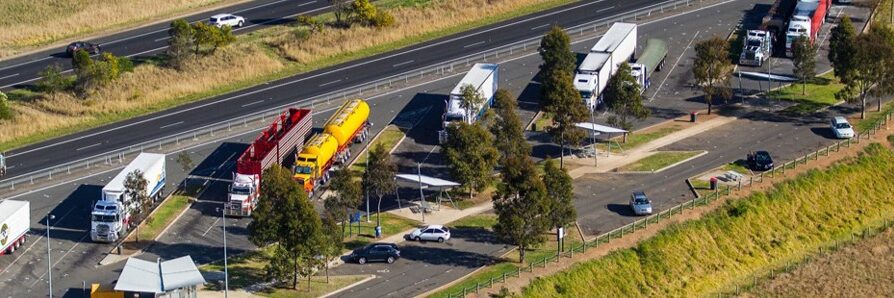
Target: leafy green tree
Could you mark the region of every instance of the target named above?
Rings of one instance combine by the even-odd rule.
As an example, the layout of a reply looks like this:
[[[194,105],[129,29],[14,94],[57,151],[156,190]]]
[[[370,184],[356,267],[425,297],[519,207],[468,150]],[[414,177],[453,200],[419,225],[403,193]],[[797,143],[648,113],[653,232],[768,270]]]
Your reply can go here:
[[[211,52],[212,54],[216,53],[216,50],[220,48],[230,44],[236,40],[235,36],[233,33],[232,28],[228,26],[223,26],[225,27],[219,28],[215,31],[214,38],[211,44],[212,48]]]
[[[542,61],[540,68],[540,76],[542,80],[541,90],[542,98],[541,106],[548,107],[553,105],[552,100],[561,95],[554,94],[559,93],[565,90],[558,90],[563,86],[556,86],[558,82],[550,79],[555,77],[554,73],[560,72],[570,75],[574,72],[576,61],[575,53],[571,49],[570,38],[560,26],[554,26],[541,40],[539,51]]]
[[[338,169],[332,172],[330,185],[330,189],[334,192],[333,196],[326,199],[324,203],[324,208],[329,216],[341,223],[340,241],[344,239],[345,229],[349,224],[349,217],[350,211],[361,204],[363,197],[361,186],[355,178],[352,172],[348,169]]]
[[[181,69],[185,66],[185,62],[193,57],[193,50],[195,46],[195,30],[184,19],[179,19],[172,22],[168,31],[170,37],[168,43],[169,47],[167,53],[169,59],[168,64],[176,69]]]
[[[650,110],[643,105],[643,98],[640,86],[632,75],[630,66],[626,63],[622,63],[616,74],[610,80],[605,90],[604,96],[607,109],[614,114],[607,119],[609,124],[620,127],[626,130],[631,130],[633,124],[627,119],[631,117],[639,120],[643,120],[650,115]]]
[[[699,42],[695,45],[696,56],[693,68],[693,74],[695,79],[696,85],[701,87],[705,95],[704,98],[708,106],[708,114],[711,114],[715,96],[728,100],[732,94],[729,87],[730,77],[733,68],[731,63],[729,63],[729,45],[726,40],[716,36]]]
[[[197,22],[192,25],[192,27],[194,34],[194,54],[199,55],[202,46],[209,47],[213,43],[216,38],[215,35],[217,35],[218,27],[207,24],[203,22]]]
[[[574,206],[574,184],[567,170],[557,167],[556,162],[551,159],[547,159],[543,165],[543,184],[546,189],[546,197],[549,201],[550,205],[550,224],[554,227],[564,227],[574,222],[577,218],[577,210]]]
[[[48,66],[38,74],[43,78],[38,83],[38,89],[52,96],[52,100],[56,98],[56,94],[70,88],[73,81],[63,74],[60,66],[56,64]]]
[[[321,254],[324,258],[324,262],[326,278],[326,282],[330,283],[329,268],[329,264],[337,257],[341,255],[341,250],[343,247],[342,240],[343,242],[343,227],[340,231],[339,229],[336,218],[327,213],[327,216],[322,219],[322,227],[323,231],[322,240]],[[342,234],[340,236],[339,234],[341,230]]]
[[[851,69],[851,56],[854,50],[854,44],[857,34],[850,18],[845,14],[841,19],[838,25],[831,30],[831,34],[829,40],[829,50],[827,57],[832,64],[835,76],[842,80],[848,77],[848,73]]]
[[[381,226],[380,214],[381,212],[381,203],[384,195],[397,191],[397,184],[394,177],[397,173],[397,166],[391,158],[390,153],[382,144],[378,144],[369,151],[368,164],[366,171],[363,178],[365,189],[373,193],[378,198],[377,209],[377,226]]]
[[[0,120],[5,120],[12,119],[14,115],[13,111],[9,103],[8,96],[0,90]]]
[[[816,76],[816,61],[817,47],[808,40],[805,35],[793,42],[793,54],[794,74],[802,82],[802,95],[806,94],[806,83],[811,80]]]
[[[273,245],[273,253],[267,257],[269,262],[265,269],[269,279],[286,280],[291,280],[291,288],[297,289],[299,277],[308,275],[309,267],[317,266],[312,261],[314,257],[322,253],[324,241],[321,219],[304,192],[302,186],[293,180],[289,171],[281,167],[275,166],[264,171],[262,180],[261,195],[264,199],[259,202],[256,210],[252,214],[253,221],[248,226],[250,242],[258,246],[264,246]]]
[[[465,113],[464,117],[466,122],[471,122],[475,115],[478,111],[476,108],[480,107],[484,102],[485,100],[476,89],[473,85],[469,84],[462,86],[460,91],[461,95],[459,106],[464,109]]]
[[[553,126],[548,130],[554,142],[560,144],[562,153],[560,155],[560,166],[564,168],[564,159],[565,147],[569,144],[578,144],[587,136],[576,124],[587,120],[588,113],[588,109],[582,100],[580,94],[573,86],[573,78],[570,73],[562,72],[554,72],[545,80],[552,86],[552,90],[546,94],[545,101],[550,104],[545,107],[547,112],[553,114]]]
[[[491,131],[494,137],[494,144],[496,148],[501,154],[501,160],[511,155],[528,155],[531,151],[531,147],[527,142],[524,135],[524,127],[516,111],[516,101],[514,96],[508,91],[504,89],[498,89],[495,95],[495,100],[494,109],[496,118],[494,123],[491,127]]]
[[[72,61],[73,69],[76,77],[75,84],[77,91],[83,95],[94,85],[95,79],[95,64],[86,51],[82,50],[78,50],[73,54]]]
[[[443,147],[447,161],[454,177],[462,184],[469,189],[469,199],[473,197],[475,191],[482,191],[492,179],[492,173],[500,154],[493,145],[494,141],[493,135],[478,122],[473,124],[461,123],[447,127],[448,137]]]
[[[355,0],[351,3],[350,7],[352,22],[362,24],[360,25],[368,26],[372,25],[372,22],[378,13],[376,6],[372,4],[369,0]]]
[[[538,174],[537,169],[530,157],[526,155],[513,155],[508,157],[502,170],[502,180],[493,198],[494,208],[497,218],[497,223],[494,227],[494,231],[503,241],[518,246],[520,262],[524,263],[527,250],[544,243],[545,239],[544,233],[550,229],[550,203],[547,197],[547,191]]]
[[[351,7],[347,1],[341,0],[327,0],[330,6],[336,19],[335,21],[335,25],[340,27],[346,25],[351,13]]]
[[[851,69],[845,72],[845,87],[836,94],[836,98],[845,100],[852,103],[859,103],[861,107],[861,118],[865,118],[866,99],[873,88],[880,88],[875,91],[877,95],[890,89],[892,76],[891,63],[894,63],[894,48],[887,38],[888,33],[874,27],[869,33],[858,36],[855,40],[853,51],[849,59]]]
[[[130,198],[130,203],[123,207],[129,209],[131,214],[136,213],[138,219],[148,215],[151,205],[151,199],[147,194],[148,182],[144,177],[143,173],[139,170],[135,170],[127,174],[124,183],[125,190],[123,195]],[[139,230],[135,232],[136,237],[136,241],[139,242]],[[137,225],[137,229],[139,229],[139,225]]]

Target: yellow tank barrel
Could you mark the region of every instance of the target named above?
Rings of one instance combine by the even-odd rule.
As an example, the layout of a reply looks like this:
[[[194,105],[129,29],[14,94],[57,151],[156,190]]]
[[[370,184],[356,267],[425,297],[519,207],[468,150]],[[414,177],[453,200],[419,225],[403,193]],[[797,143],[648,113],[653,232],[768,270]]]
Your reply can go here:
[[[370,113],[370,109],[368,103],[361,99],[355,99],[347,102],[340,107],[325,124],[324,131],[334,137],[338,142],[338,148],[343,147],[352,140],[358,130],[366,124]]]

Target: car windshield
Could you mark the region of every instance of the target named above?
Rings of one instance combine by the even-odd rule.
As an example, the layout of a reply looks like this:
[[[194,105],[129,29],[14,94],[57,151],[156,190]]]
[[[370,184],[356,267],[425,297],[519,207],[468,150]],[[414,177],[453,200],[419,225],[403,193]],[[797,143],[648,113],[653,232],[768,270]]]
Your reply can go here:
[[[445,117],[445,121],[448,122],[458,122],[463,120],[463,115],[446,115]]]
[[[592,97],[592,92],[586,91],[581,91],[580,94],[582,99],[587,99]]]
[[[634,197],[634,204],[640,205],[641,204],[648,204],[649,202],[647,197],[643,195],[639,194],[635,194]]]
[[[755,159],[756,161],[761,162],[766,162],[770,160],[770,157],[768,153],[764,152],[760,152],[756,154]]]
[[[847,123],[838,123],[833,126],[837,129],[848,129],[852,127]]]
[[[247,187],[234,187],[233,186],[231,194],[244,195],[250,195],[251,193],[251,188]]]
[[[219,21],[218,20],[217,18],[216,18],[210,18],[210,22],[214,23]]]

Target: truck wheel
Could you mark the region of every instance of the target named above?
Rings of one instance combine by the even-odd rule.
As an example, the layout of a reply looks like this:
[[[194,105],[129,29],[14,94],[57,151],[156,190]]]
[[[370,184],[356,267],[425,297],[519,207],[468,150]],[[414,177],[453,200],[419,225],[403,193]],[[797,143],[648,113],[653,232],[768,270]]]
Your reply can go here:
[[[8,249],[9,254],[11,254],[15,252],[15,245],[11,245]]]

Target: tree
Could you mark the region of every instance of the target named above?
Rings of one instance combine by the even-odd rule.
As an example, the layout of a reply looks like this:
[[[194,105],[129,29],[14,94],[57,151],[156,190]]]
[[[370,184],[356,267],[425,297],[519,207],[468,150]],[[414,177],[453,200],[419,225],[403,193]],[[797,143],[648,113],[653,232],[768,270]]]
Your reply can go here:
[[[497,218],[497,222],[493,229],[503,241],[518,246],[521,264],[525,261],[526,251],[531,247],[541,244],[545,241],[544,233],[549,229],[550,222],[549,217],[549,204],[545,187],[538,174],[536,167],[528,155],[513,155],[508,157],[502,170],[502,180],[493,198],[494,208]]]
[[[177,156],[176,162],[180,165],[182,170],[185,172],[189,173],[192,168],[194,167],[194,163],[187,151],[181,151]]]
[[[817,47],[808,40],[805,35],[803,36],[793,42],[793,56],[794,74],[802,82],[802,95],[806,94],[806,83],[811,80],[816,76],[816,61]]]
[[[697,86],[701,87],[704,93],[704,97],[708,107],[708,115],[712,112],[713,101],[715,97],[719,96],[727,101],[732,95],[729,86],[730,74],[732,70],[732,64],[728,62],[729,56],[729,46],[726,40],[716,36],[699,42],[695,45],[696,56],[693,68],[693,73]]]
[[[325,268],[326,282],[329,283],[329,264],[337,257],[341,255],[343,236],[343,227],[341,237],[339,235],[339,230],[336,218],[327,213],[327,216],[323,218],[322,223],[323,232],[322,241],[322,250],[321,248]]]
[[[894,63],[894,48],[888,37],[890,33],[874,27],[869,33],[861,35],[856,38],[849,62],[850,70],[845,71],[845,76],[843,80],[845,87],[836,94],[836,98],[845,100],[852,103],[859,102],[861,107],[861,118],[865,118],[866,97],[873,88],[878,88],[874,93],[878,95],[890,90],[892,78],[892,67],[890,63]]]
[[[391,158],[390,153],[382,144],[378,144],[369,151],[367,168],[363,180],[366,189],[378,197],[377,210],[377,227],[381,225],[380,216],[381,210],[381,203],[384,195],[397,191],[397,185],[395,180],[395,176],[397,172],[397,166]]]
[[[214,54],[218,48],[228,45],[235,41],[235,36],[233,33],[232,28],[228,26],[221,27],[223,28],[218,28],[215,32],[214,37],[211,44],[212,47],[211,54]]]
[[[94,62],[85,50],[78,50],[73,54],[72,61],[73,68],[76,78],[75,85],[76,90],[83,95],[91,88],[94,83],[96,70]]]
[[[471,123],[474,116],[478,111],[477,109],[483,104],[485,99],[480,94],[473,85],[469,84],[462,86],[460,91],[461,97],[459,105],[465,112],[464,119],[467,123]]]
[[[829,51],[827,56],[833,67],[834,75],[840,79],[845,79],[848,73],[851,69],[851,55],[854,50],[854,43],[857,34],[850,18],[846,15],[841,18],[838,25],[831,30],[831,34],[829,40]]]
[[[62,74],[61,67],[57,64],[47,66],[43,71],[38,74],[42,77],[38,84],[38,89],[52,96],[52,100],[56,98],[56,94],[69,88],[71,84],[71,80],[66,76]]]
[[[324,243],[321,219],[304,192],[302,186],[292,179],[290,172],[285,168],[274,166],[264,171],[262,180],[261,195],[264,199],[259,201],[257,208],[252,214],[253,221],[248,226],[250,242],[258,246],[265,246],[272,245],[273,253],[266,257],[269,262],[265,269],[270,279],[291,280],[291,288],[297,289],[299,276],[308,276],[309,267],[314,267],[313,258],[323,252]]]
[[[124,184],[125,190],[123,195],[129,198],[129,203],[124,208],[128,209],[131,214],[137,213],[141,219],[142,217],[148,215],[151,205],[150,198],[147,194],[148,181],[144,177],[143,173],[139,170],[135,170],[127,174]],[[139,231],[136,231],[136,241],[139,242]],[[139,229],[139,225],[136,227]]]
[[[375,19],[378,12],[376,6],[372,4],[369,0],[354,0],[351,4],[349,9],[351,10],[350,16],[352,23],[358,23],[364,26],[368,26],[373,25],[373,19]]]
[[[335,23],[337,26],[345,26],[348,18],[350,18],[351,11],[350,9],[349,2],[342,0],[328,0],[329,5],[332,7],[332,10],[335,17],[336,18]]]
[[[575,53],[571,50],[570,37],[558,26],[554,26],[541,40],[539,51],[542,61],[540,68],[540,76],[542,80],[541,92],[542,96],[542,106],[547,107],[553,105],[551,101],[557,97],[554,94],[559,87],[554,85],[559,82],[548,79],[554,77],[554,73],[560,72],[565,73],[570,75],[574,72],[576,61]]]
[[[217,35],[218,27],[207,24],[203,22],[197,22],[192,25],[194,40],[194,54],[199,55],[202,46],[211,46],[215,39],[216,33]]]
[[[170,38],[168,42],[169,46],[167,53],[169,58],[168,64],[176,69],[180,70],[184,67],[187,60],[193,57],[193,49],[195,45],[195,30],[184,19],[179,19],[172,22],[168,31]]]
[[[524,127],[516,111],[516,101],[514,96],[508,91],[504,89],[498,89],[495,95],[495,101],[494,108],[496,119],[491,127],[491,131],[494,137],[494,146],[501,154],[501,165],[504,159],[512,155],[528,155],[531,151],[531,147],[527,142],[524,135]]]
[[[572,178],[568,175],[567,170],[557,167],[552,159],[547,159],[544,164],[544,171],[542,179],[546,193],[546,197],[549,201],[550,209],[549,221],[551,226],[556,227],[564,227],[576,220],[577,216],[576,210],[573,201],[574,199]]]
[[[7,95],[1,91],[0,92],[0,120],[5,120],[12,119],[14,115],[11,107],[10,106]]]
[[[607,109],[615,115],[608,118],[608,123],[612,125],[620,127],[626,130],[631,130],[632,124],[628,119],[630,116],[641,121],[650,115],[650,110],[643,105],[643,99],[639,84],[632,75],[630,66],[626,63],[622,63],[615,75],[610,80],[605,90],[604,96]]]
[[[448,137],[443,146],[446,158],[454,177],[462,184],[469,189],[469,199],[473,197],[475,191],[483,190],[491,179],[493,170],[500,155],[494,145],[493,135],[478,122],[473,124],[461,123],[447,127]]]
[[[349,169],[338,169],[332,172],[330,185],[330,189],[334,192],[333,196],[326,199],[324,203],[324,208],[328,216],[341,223],[342,228],[339,239],[343,241],[346,227],[349,223],[350,210],[357,207],[362,202],[363,196],[362,190],[360,185],[352,173]]]
[[[546,95],[545,100],[549,105],[545,107],[547,112],[553,113],[553,126],[548,130],[554,142],[559,143],[561,148],[560,161],[560,166],[564,168],[564,158],[565,148],[567,144],[579,144],[586,136],[584,132],[580,128],[576,127],[576,124],[587,120],[589,110],[583,102],[578,91],[573,87],[573,79],[570,73],[562,72],[554,72],[546,79],[553,88]]]

